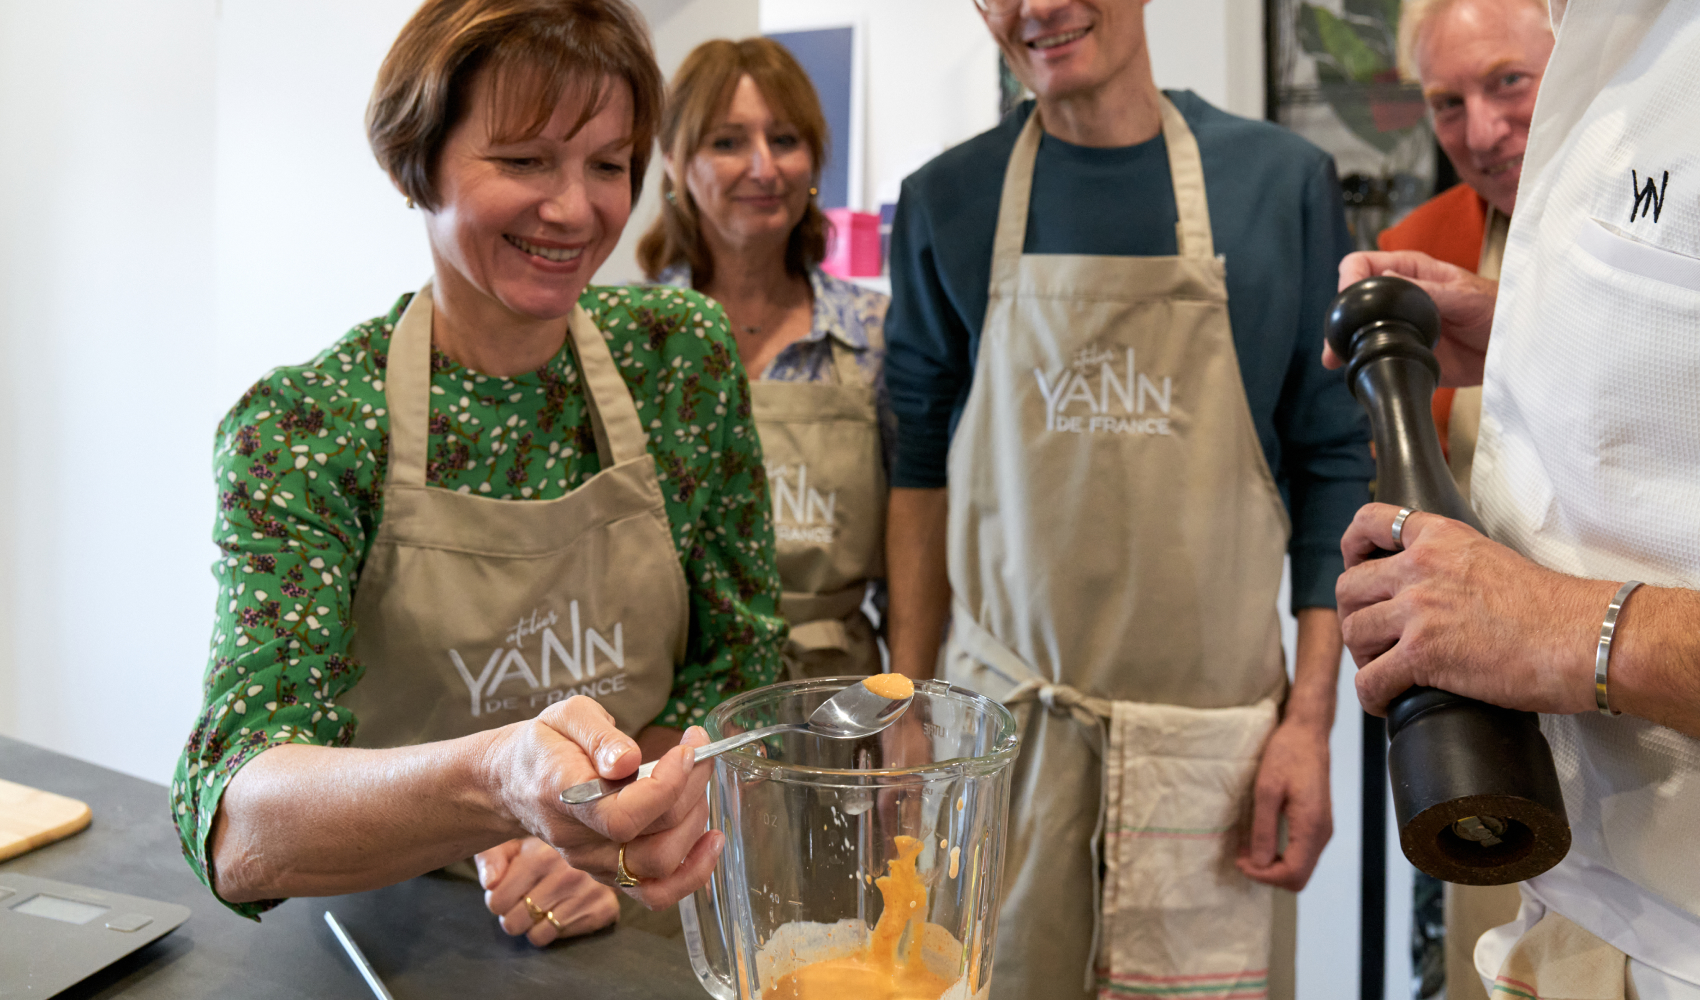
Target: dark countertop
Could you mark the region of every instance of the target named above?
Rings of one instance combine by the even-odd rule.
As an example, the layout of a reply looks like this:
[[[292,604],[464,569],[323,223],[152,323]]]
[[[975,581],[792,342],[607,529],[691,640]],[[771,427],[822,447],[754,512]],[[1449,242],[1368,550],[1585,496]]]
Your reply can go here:
[[[194,913],[182,927],[60,995],[66,998],[290,998],[369,998],[373,996],[324,922],[323,911],[330,908],[357,941],[396,999],[527,996],[601,1000],[699,1000],[707,995],[693,976],[683,942],[623,926],[541,949],[505,935],[485,909],[476,884],[433,874],[375,891],[339,897],[291,900],[266,914],[259,925],[229,912],[196,880],[182,858],[164,787],[0,736],[0,778],[82,800],[93,809],[92,826],[77,835],[0,864],[0,869],[189,906]]]

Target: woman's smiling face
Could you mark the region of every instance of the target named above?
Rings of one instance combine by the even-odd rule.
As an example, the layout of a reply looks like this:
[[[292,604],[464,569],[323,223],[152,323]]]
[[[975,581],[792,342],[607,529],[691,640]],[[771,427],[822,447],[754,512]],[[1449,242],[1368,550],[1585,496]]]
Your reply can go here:
[[[630,214],[633,104],[629,86],[622,80],[601,80],[600,108],[575,131],[596,88],[583,84],[566,86],[544,128],[526,139],[500,135],[491,100],[492,74],[486,71],[474,77],[465,116],[450,130],[435,171],[442,204],[424,214],[435,265],[438,293],[499,321],[501,311],[519,322],[555,319],[568,316],[590,280],[615,247]]]
[[[702,145],[686,165],[683,182],[698,209],[704,231],[715,242],[736,244],[786,241],[807,209],[816,164],[796,125],[780,120],[751,76],[745,74],[737,83],[728,106],[703,136]]]

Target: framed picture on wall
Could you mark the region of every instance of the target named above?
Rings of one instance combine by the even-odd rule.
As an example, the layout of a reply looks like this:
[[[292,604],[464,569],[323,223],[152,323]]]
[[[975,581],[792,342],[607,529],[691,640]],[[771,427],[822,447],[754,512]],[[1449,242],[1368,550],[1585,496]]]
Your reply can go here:
[[[1452,180],[1428,122],[1420,87],[1401,78],[1397,63],[1397,32],[1402,0],[1265,0],[1269,117],[1333,154],[1342,181],[1351,225],[1360,249],[1373,248],[1376,234]]]
[[[766,36],[786,47],[808,75],[820,101],[829,131],[829,148],[819,184],[821,208],[863,208],[863,126],[861,30],[854,25],[818,29],[771,32]]]

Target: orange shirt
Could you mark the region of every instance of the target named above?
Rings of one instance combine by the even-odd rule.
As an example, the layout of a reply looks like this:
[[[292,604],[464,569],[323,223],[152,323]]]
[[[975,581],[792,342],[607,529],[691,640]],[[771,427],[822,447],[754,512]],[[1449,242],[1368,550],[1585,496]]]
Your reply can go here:
[[[1474,272],[1478,267],[1486,227],[1487,203],[1467,184],[1459,183],[1417,207],[1397,224],[1383,231],[1377,238],[1378,247],[1383,251],[1416,250]],[[1443,449],[1447,447],[1449,421],[1455,389],[1444,387],[1436,390],[1432,399],[1432,411]]]

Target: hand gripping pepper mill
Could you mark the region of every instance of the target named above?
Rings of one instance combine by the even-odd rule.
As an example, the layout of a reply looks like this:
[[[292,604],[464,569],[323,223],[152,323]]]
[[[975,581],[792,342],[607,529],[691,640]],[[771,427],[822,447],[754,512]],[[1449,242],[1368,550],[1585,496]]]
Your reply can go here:
[[[1403,852],[1416,868],[1446,882],[1477,885],[1506,884],[1532,878],[1563,860],[1572,840],[1551,752],[1533,713],[1509,710],[1433,688],[1414,687],[1392,700],[1387,715],[1388,765]],[[1355,283],[1336,296],[1325,322],[1326,339],[1336,355],[1347,361],[1347,382],[1371,419],[1376,451],[1378,501],[1459,520],[1481,531],[1477,518],[1456,489],[1443,454],[1430,409],[1440,370],[1432,351],[1441,322],[1434,301],[1417,285],[1396,276],[1379,276]]]

